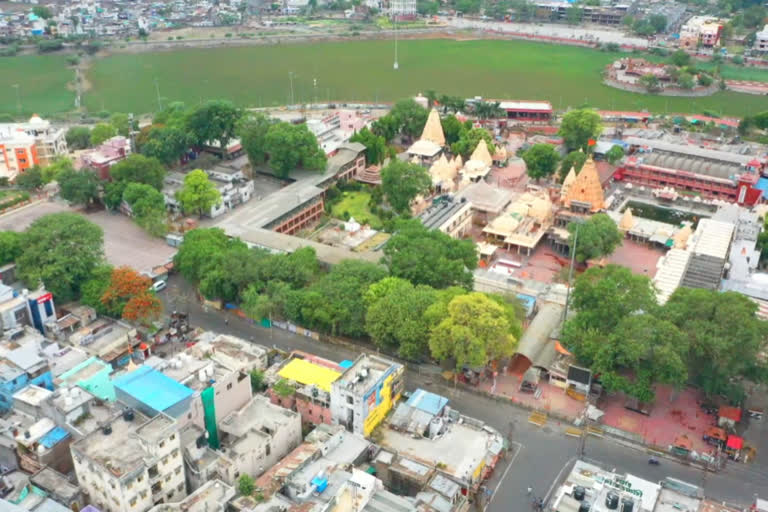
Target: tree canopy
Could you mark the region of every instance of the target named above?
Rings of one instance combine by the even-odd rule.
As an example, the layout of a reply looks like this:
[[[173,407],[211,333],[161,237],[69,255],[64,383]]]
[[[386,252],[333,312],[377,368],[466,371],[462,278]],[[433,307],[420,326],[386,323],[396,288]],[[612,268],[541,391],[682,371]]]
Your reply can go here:
[[[90,135],[90,144],[93,146],[97,146],[101,144],[107,140],[117,135],[117,131],[114,126],[108,123],[99,123],[91,130]]]
[[[165,196],[150,185],[139,183],[130,183],[125,187],[123,198],[130,207],[133,213],[136,223],[154,236],[163,236],[166,232],[166,213]]]
[[[152,126],[143,138],[140,147],[141,154],[147,157],[154,158],[166,165],[171,165],[177,162],[189,148],[192,142],[189,134],[183,128],[175,126]]]
[[[89,278],[94,267],[103,260],[103,234],[100,227],[73,213],[59,213],[46,215],[34,221],[24,234],[23,243],[24,250],[17,260],[19,276],[31,289],[37,287],[40,281],[52,292],[58,302],[63,304],[79,297],[82,283]]]
[[[560,181],[564,180],[572,167],[575,169],[576,173],[580,172],[587,158],[587,154],[581,151],[573,151],[569,153],[562,159],[560,167]]]
[[[534,145],[523,153],[522,157],[526,164],[528,176],[537,180],[553,175],[557,168],[557,165],[560,160],[560,156],[552,145],[544,143]]]
[[[167,171],[158,159],[145,156],[141,154],[132,154],[114,165],[110,169],[110,175],[114,181],[129,183],[142,183],[151,186],[160,192],[163,187],[163,182]]]
[[[35,190],[40,188],[44,183],[43,181],[42,170],[38,165],[34,165],[17,175],[15,179],[15,184],[19,187],[26,190]]]
[[[417,218],[397,222],[395,232],[383,249],[384,253],[383,261],[389,269],[392,276],[405,279],[416,285],[423,284],[438,288],[443,288],[456,285],[472,290],[473,272],[477,265],[477,255],[473,241],[467,240],[457,240],[442,232],[425,228]]]
[[[613,145],[608,151],[605,155],[606,159],[609,163],[613,165],[623,158],[625,153],[622,147],[618,145]]]
[[[469,158],[476,148],[481,139],[485,140],[490,154],[493,155],[495,151],[495,147],[490,133],[485,128],[474,128],[462,131],[459,140],[451,145],[451,149],[452,153],[461,155],[465,161]]]
[[[461,370],[464,366],[475,367],[485,366],[490,360],[513,355],[518,341],[511,333],[513,328],[510,324],[502,306],[482,293],[475,292],[456,296],[447,305],[447,315],[432,331],[429,341],[429,347],[433,358],[443,361],[452,361],[457,370]]]
[[[243,113],[230,102],[225,100],[211,100],[200,105],[193,107],[187,115],[186,126],[194,144],[200,146],[217,143],[222,149],[226,148],[230,140],[235,137],[236,126]]]
[[[571,236],[570,240],[573,240],[578,230],[578,238],[576,241],[576,261],[583,262],[587,260],[597,259],[611,254],[621,244],[623,237],[616,224],[607,214],[599,213],[589,218],[586,222],[581,223],[573,222],[568,225],[568,230]]]
[[[382,163],[387,157],[393,156],[392,152],[387,144],[387,140],[383,136],[374,134],[366,126],[350,138],[350,142],[358,142],[362,144],[366,147],[365,155],[367,165]]]
[[[270,126],[265,137],[265,150],[269,157],[269,164],[276,176],[283,178],[288,177],[291,171],[300,168],[311,170],[324,170],[326,165],[326,158],[325,153],[319,145],[315,136],[305,124],[297,125],[285,122],[278,122]]]
[[[417,195],[427,192],[433,183],[427,170],[422,166],[408,162],[404,162],[393,158],[388,165],[381,170],[382,189],[393,209],[399,213],[410,212],[410,204]]]
[[[591,139],[596,139],[602,131],[601,119],[599,115],[596,111],[588,109],[570,110],[563,116],[559,132],[568,148],[572,150],[582,149],[587,152],[589,146],[588,144]]]
[[[237,128],[237,132],[250,163],[252,167],[262,165],[266,160],[267,155],[266,150],[266,137],[272,123],[266,115],[260,113],[245,115],[239,122]]]
[[[389,114],[396,122],[397,129],[396,131],[410,137],[416,137],[420,136],[425,126],[428,115],[428,111],[421,106],[412,99],[407,99],[396,102]]]
[[[67,170],[60,173],[58,177],[58,181],[60,188],[60,194],[62,198],[74,204],[87,206],[93,201],[98,198],[100,181],[96,174],[88,169],[78,171],[72,170]]]
[[[0,265],[4,265],[13,262],[22,254],[23,250],[22,244],[23,242],[23,237],[22,233],[11,231],[0,231]]]
[[[221,196],[219,191],[211,181],[205,171],[200,169],[189,172],[184,178],[184,182],[181,189],[176,192],[176,198],[181,205],[183,211],[189,213],[194,212],[200,217],[209,212],[211,208],[221,202]]]
[[[65,135],[67,145],[70,150],[85,149],[89,147],[90,145],[91,130],[87,127],[83,126],[73,126],[68,129]]]
[[[107,310],[121,315],[124,320],[137,321],[144,324],[157,318],[162,311],[162,305],[155,295],[150,290],[152,281],[129,267],[124,266],[112,270],[108,285],[102,294],[100,300]]]

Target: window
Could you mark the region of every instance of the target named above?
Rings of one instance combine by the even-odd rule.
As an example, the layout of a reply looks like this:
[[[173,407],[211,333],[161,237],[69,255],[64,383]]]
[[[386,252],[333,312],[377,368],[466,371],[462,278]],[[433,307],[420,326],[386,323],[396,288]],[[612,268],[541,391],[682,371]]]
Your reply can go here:
[[[354,401],[352,396],[350,395],[349,394],[346,398],[347,404],[353,404]]]
[[[233,389],[232,388],[232,383],[228,383],[227,386],[227,390]]]
[[[266,456],[270,456],[271,452],[271,446],[272,445],[268,444],[266,446]]]
[[[162,441],[159,443],[159,447],[162,448],[165,446],[165,441]]]

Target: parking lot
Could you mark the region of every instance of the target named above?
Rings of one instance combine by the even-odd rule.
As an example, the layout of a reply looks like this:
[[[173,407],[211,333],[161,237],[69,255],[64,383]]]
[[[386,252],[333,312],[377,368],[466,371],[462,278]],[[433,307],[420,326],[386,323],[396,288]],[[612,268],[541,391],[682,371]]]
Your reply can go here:
[[[104,232],[105,255],[109,263],[116,266],[127,265],[139,271],[149,271],[152,267],[166,263],[175,254],[176,249],[167,245],[163,239],[152,237],[133,223],[131,219],[122,214],[99,211],[87,214],[72,208],[61,202],[38,202],[0,217],[0,230],[22,231],[38,218],[48,214],[66,212],[73,212],[82,215],[90,221],[100,226]]]

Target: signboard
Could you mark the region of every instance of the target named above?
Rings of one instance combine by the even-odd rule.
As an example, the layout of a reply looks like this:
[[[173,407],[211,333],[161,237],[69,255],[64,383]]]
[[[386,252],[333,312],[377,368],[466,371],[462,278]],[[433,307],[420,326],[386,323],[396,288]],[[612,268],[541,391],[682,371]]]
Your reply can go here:
[[[49,292],[37,298],[37,302],[38,304],[42,304],[48,301],[52,300],[52,294],[53,293]]]
[[[644,495],[642,490],[633,488],[632,483],[629,481],[617,476],[612,479],[605,479],[601,482],[605,485],[616,489],[636,496],[640,498]]]

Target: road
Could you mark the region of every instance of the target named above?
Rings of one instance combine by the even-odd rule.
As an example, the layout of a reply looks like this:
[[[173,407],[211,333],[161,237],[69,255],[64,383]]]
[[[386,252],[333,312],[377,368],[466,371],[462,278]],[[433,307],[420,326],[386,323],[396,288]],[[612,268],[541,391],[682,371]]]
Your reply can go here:
[[[512,510],[527,510],[530,499],[526,493],[527,486],[533,487],[536,496],[545,496],[560,473],[577,456],[578,439],[564,435],[564,430],[567,426],[552,420],[542,428],[528,422],[528,412],[504,402],[495,401],[460,389],[455,389],[440,377],[436,367],[425,366],[419,371],[407,370],[406,375],[407,389],[424,388],[450,398],[450,406],[469,416],[481,419],[505,435],[512,433],[513,446],[506,458],[496,468],[488,483],[489,490],[498,489],[487,508],[488,512],[508,512]],[[718,474],[705,474],[700,470],[664,459],[659,467],[649,465],[647,453],[625,447],[611,440],[590,437],[585,444],[585,456],[607,465],[652,481],[658,481],[669,476],[703,487],[706,495],[717,500],[747,506],[755,493],[766,494],[768,475],[743,464],[733,464]],[[179,275],[173,275],[170,280],[168,289],[160,294],[168,309],[187,310],[191,325],[211,331],[230,334],[284,350],[302,350],[333,360],[354,359],[358,353],[344,347],[320,342],[279,329],[267,329],[253,325],[233,315],[213,310],[205,311],[201,305],[193,300],[173,302],[176,295],[192,296],[192,289]],[[527,508],[511,507],[514,502]]]

